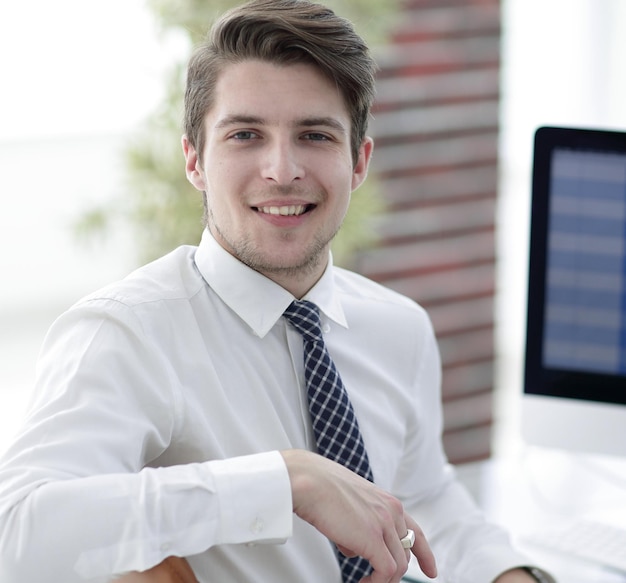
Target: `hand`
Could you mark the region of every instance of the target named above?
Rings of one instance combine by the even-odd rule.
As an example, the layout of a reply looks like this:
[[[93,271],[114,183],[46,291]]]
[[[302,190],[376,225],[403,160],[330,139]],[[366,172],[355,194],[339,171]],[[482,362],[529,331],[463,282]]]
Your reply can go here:
[[[430,577],[435,577],[437,573],[434,556],[419,526],[404,510],[399,500],[370,482],[341,465],[316,454],[302,450],[288,450],[282,452],[291,480],[294,513],[311,524],[338,546],[339,550],[347,556],[361,556],[369,560],[373,570],[371,575],[363,579],[362,583],[398,583],[407,570],[410,553],[402,547],[400,540],[410,528],[415,532],[416,540],[411,552],[415,555],[423,572]]]

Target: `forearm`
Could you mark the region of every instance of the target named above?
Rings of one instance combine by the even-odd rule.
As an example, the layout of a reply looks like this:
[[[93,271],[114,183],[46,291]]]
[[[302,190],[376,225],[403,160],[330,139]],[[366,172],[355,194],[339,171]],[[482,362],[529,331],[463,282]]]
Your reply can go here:
[[[291,505],[288,482],[282,475],[284,470],[280,456],[271,453],[230,460],[157,469],[148,468],[136,474],[117,474],[51,482],[41,486],[4,514],[0,523],[0,580],[35,583],[53,581],[68,583],[90,579],[108,581],[111,575],[135,570],[140,571],[150,568],[171,554],[192,555],[218,544],[250,542],[280,542],[291,534]]]

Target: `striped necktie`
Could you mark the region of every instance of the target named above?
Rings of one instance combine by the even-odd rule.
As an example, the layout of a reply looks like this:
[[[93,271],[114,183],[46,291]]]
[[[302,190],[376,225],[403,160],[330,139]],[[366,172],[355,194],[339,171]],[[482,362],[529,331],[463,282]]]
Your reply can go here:
[[[302,336],[304,343],[304,366],[309,408],[314,433],[318,450],[320,454],[347,467],[361,476],[373,482],[373,475],[358,423],[345,388],[325,345],[322,334],[319,310],[313,302],[295,300],[283,314]],[[369,561],[360,557],[347,558],[338,552],[339,561],[344,583],[356,583],[371,572]]]

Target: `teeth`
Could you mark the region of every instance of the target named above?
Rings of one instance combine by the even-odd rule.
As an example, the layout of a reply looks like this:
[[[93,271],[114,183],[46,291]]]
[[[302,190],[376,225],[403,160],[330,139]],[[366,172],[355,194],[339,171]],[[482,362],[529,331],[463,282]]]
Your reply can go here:
[[[287,206],[283,206],[259,207],[259,210],[264,213],[268,214],[286,216],[295,216],[300,215],[304,213],[306,209],[306,205],[291,205]]]

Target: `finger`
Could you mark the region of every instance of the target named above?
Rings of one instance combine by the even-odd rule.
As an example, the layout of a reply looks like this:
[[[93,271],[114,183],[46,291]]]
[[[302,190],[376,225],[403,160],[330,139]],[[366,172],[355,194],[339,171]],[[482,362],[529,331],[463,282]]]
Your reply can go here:
[[[400,580],[407,570],[410,556],[402,546],[401,539],[406,533],[406,527],[404,521],[402,521],[402,526],[398,527],[385,536],[385,542],[394,559],[396,568],[395,572],[391,581],[395,582]],[[398,534],[398,529],[402,534]]]
[[[404,537],[408,536],[409,529],[407,526],[406,520],[403,515],[403,517],[400,528],[398,531],[399,533],[400,542],[406,556],[407,560],[407,569],[408,567],[408,563],[411,558],[411,547],[407,548],[403,542]]]
[[[424,533],[418,525],[409,515],[405,515],[407,528],[413,530],[415,534],[415,542],[411,550],[411,551],[416,558],[423,573],[429,577],[434,578],[437,576],[437,571],[436,560]]]
[[[372,576],[371,582],[397,583],[407,571],[410,558],[410,553],[403,546],[400,539],[406,535],[407,529],[404,512],[401,503],[395,499],[395,510],[393,513],[393,523],[383,528],[381,549],[385,549],[392,560],[387,562],[385,566],[377,569],[371,559],[370,561],[375,570]],[[369,583],[368,578],[363,581]]]
[[[403,520],[396,522],[404,526],[390,525],[383,533],[382,538],[377,546],[377,553],[369,559],[371,565],[373,570],[369,577],[362,579],[361,583],[398,583],[407,571],[410,555],[402,546],[398,533],[398,529],[406,529]]]
[[[369,559],[372,570],[371,574],[361,580],[361,583],[390,583],[396,572],[396,563],[394,558],[384,543],[381,540],[380,549],[377,554]]]
[[[368,558],[373,570],[370,575],[362,580],[361,583],[398,583],[406,572],[408,565],[409,557],[407,557],[406,552],[402,547],[394,525],[390,525],[382,534],[378,541],[375,554]]]
[[[395,528],[385,533],[385,542],[396,563],[396,575],[398,582],[407,571],[410,558],[410,549],[405,549],[401,540],[407,533],[407,525],[404,512],[400,506],[400,512],[396,517],[394,523]]]

